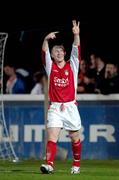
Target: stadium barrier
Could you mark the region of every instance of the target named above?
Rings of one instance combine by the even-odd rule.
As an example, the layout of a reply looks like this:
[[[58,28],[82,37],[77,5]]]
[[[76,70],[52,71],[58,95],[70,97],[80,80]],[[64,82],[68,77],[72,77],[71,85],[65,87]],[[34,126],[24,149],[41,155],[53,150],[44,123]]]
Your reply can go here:
[[[80,134],[81,139],[82,143],[82,159],[119,159],[119,153],[118,149],[119,145],[119,94],[101,95],[91,94],[83,94],[81,95],[77,95],[78,108],[81,116],[82,122],[82,126]],[[44,150],[45,144],[45,126],[44,122],[45,113],[44,108],[45,110],[44,103],[44,95],[4,95],[0,96],[0,100],[4,100],[4,110],[6,122],[8,129],[16,154],[21,158],[31,158],[42,159],[44,156],[45,148]],[[60,137],[58,141],[58,147],[62,148],[62,149],[67,151],[67,158],[71,160],[72,156],[71,145],[70,140],[66,131],[62,130]],[[2,140],[7,141],[7,137],[2,137],[2,127],[0,127],[0,142],[2,138]]]

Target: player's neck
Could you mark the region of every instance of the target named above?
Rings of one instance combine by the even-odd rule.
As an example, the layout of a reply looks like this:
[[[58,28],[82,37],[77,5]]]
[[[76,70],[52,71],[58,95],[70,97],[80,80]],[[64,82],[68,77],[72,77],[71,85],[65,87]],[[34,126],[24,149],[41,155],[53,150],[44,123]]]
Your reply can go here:
[[[63,68],[66,63],[65,61],[60,61],[62,62],[58,62],[56,63],[59,68]]]

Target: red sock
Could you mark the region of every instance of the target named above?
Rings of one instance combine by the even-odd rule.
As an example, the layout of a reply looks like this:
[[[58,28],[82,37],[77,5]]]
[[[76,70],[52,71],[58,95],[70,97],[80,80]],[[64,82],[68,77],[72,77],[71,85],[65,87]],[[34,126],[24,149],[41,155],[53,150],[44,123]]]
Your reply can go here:
[[[76,142],[72,142],[72,148],[74,160],[73,161],[73,166],[75,166],[80,167],[80,163],[81,153],[81,144],[80,140]]]
[[[54,159],[56,151],[56,143],[52,141],[48,141],[47,143],[46,152],[46,161],[48,165],[52,165],[53,166]]]

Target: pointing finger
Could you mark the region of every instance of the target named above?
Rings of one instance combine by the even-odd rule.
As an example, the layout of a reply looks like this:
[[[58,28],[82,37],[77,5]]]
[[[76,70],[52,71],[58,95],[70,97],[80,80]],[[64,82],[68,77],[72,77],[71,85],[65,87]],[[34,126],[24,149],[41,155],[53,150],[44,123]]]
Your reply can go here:
[[[55,34],[60,33],[58,32],[60,31],[56,31],[56,32],[53,33]]]

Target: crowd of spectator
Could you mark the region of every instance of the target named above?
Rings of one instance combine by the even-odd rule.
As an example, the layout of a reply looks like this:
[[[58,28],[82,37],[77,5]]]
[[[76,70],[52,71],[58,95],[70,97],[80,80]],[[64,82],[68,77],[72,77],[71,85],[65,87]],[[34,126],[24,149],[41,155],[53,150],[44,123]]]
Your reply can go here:
[[[81,60],[79,69],[78,82],[78,86],[77,93],[89,93],[106,94],[119,93],[119,78],[118,65],[113,62],[107,60],[106,62],[103,58],[99,57],[101,56],[96,56],[95,54],[91,54],[90,57],[89,62],[84,59]]]
[[[106,62],[101,56],[94,55],[96,54],[91,54],[89,58],[89,60],[83,59],[81,59],[79,68],[77,93],[80,94],[86,93],[99,94],[108,94],[119,93],[119,76],[118,65],[113,62],[107,60]],[[43,94],[44,92],[44,83],[46,76],[47,75],[43,73],[45,72],[38,71],[36,72],[32,75],[27,71],[23,69],[17,69],[12,65],[8,64],[4,66],[4,74],[6,78],[4,81],[4,93],[7,94]]]

